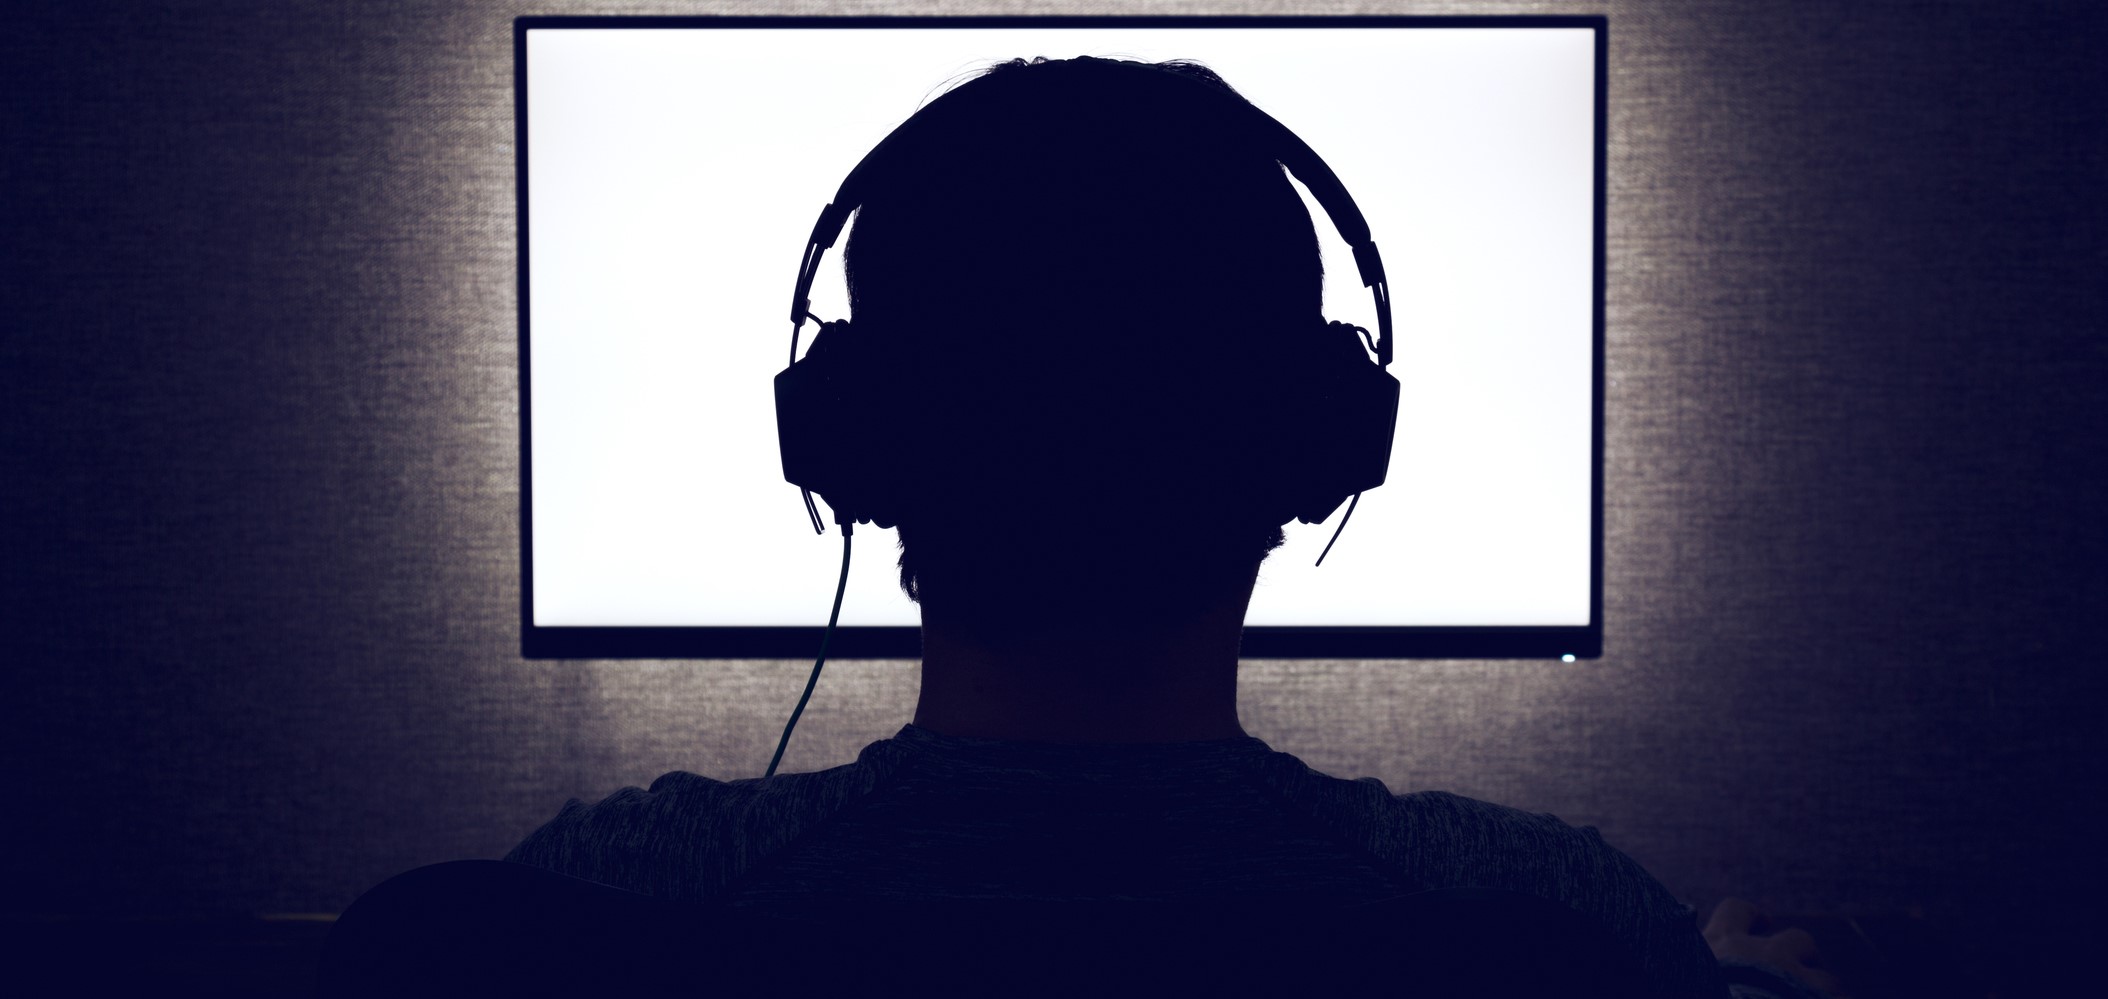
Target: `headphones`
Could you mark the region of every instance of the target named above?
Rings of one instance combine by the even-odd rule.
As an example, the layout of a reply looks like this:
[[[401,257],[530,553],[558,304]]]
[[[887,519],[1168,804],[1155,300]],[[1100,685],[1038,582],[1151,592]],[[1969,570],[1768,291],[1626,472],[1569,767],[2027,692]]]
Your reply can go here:
[[[1293,465],[1278,481],[1249,483],[1287,521],[1291,516],[1307,525],[1324,522],[1343,500],[1385,483],[1400,394],[1399,381],[1386,370],[1393,357],[1393,328],[1385,271],[1363,215],[1331,169],[1292,131],[1233,92],[1202,79],[1146,64],[1082,57],[1067,63],[1181,81],[1248,118],[1260,143],[1312,193],[1352,251],[1362,283],[1373,291],[1379,330],[1373,341],[1363,328],[1333,321],[1311,331],[1313,337],[1345,338],[1353,349],[1328,350],[1307,392],[1296,391]],[[874,147],[850,173],[814,225],[801,263],[789,315],[793,325],[789,366],[774,378],[778,436],[785,480],[800,487],[816,533],[825,533],[811,493],[820,492],[840,525],[865,522],[889,528],[898,522],[905,498],[885,459],[844,429],[871,424],[869,405],[891,387],[882,346],[860,342],[848,321],[822,322],[805,359],[797,359],[799,333],[809,314],[809,293],[823,254],[830,249],[908,134],[940,108],[972,89],[969,85],[941,95]]]

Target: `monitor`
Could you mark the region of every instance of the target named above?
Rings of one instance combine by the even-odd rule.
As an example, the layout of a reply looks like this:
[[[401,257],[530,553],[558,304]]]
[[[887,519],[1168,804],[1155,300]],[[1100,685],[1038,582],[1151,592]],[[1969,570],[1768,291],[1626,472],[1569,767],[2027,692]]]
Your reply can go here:
[[[1339,522],[1287,525],[1287,543],[1265,562],[1247,616],[1244,655],[1255,658],[1586,658],[1600,654],[1606,20],[1600,17],[1436,18],[526,18],[515,21],[522,535],[522,653],[529,658],[801,658],[817,652],[838,578],[840,539],[816,536],[798,489],[782,477],[771,391],[790,344],[786,308],[813,221],[851,167],[924,103],[991,64],[1019,57],[1084,55],[1202,62],[1311,145],[1352,193],[1384,255],[1397,335],[1393,372],[1403,388],[1388,482],[1361,497],[1350,525],[1321,566],[1313,564]],[[919,657],[919,610],[898,588],[894,532],[861,525],[830,658]],[[1304,190],[1326,260],[1325,316],[1375,328],[1374,307],[1337,232]],[[849,317],[837,247],[815,282],[812,312],[829,319]]]

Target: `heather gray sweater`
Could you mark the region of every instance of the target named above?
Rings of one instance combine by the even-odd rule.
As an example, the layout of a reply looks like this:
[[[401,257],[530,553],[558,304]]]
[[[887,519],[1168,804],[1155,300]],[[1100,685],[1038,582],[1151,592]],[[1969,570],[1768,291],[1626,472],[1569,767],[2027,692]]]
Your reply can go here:
[[[1437,791],[1395,795],[1375,779],[1345,780],[1322,774],[1252,738],[1158,745],[1070,746],[958,738],[908,725],[896,737],[866,746],[855,763],[817,772],[724,782],[679,771],[661,776],[646,790],[628,787],[589,807],[575,800],[510,853],[507,859],[662,897],[752,905],[824,894],[896,899],[993,898],[1195,901],[1236,898],[1372,901],[1426,889],[1469,886],[1512,890],[1561,902],[1597,919],[1628,945],[1666,995],[1723,995],[1728,991],[1687,907],[1592,828]]]

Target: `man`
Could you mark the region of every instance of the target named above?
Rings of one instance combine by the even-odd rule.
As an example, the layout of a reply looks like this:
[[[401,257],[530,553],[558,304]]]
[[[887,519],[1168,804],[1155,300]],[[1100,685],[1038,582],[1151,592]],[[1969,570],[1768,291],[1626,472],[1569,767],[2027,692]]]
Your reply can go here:
[[[1393,795],[1378,782],[1332,779],[1246,735],[1237,720],[1236,678],[1243,617],[1261,567],[1327,456],[1326,431],[1306,418],[1327,371],[1368,360],[1354,334],[1323,321],[1316,228],[1241,97],[1203,67],[1084,59],[1009,63],[957,88],[893,136],[860,207],[845,254],[854,323],[815,345],[878,375],[848,434],[872,455],[863,484],[823,498],[899,525],[901,586],[923,609],[922,688],[913,723],[842,768],[729,783],[678,772],[588,807],[574,801],[507,859],[661,897],[760,908],[825,899],[912,903],[1001,898],[1057,904],[1109,900],[1318,912],[1469,885],[1552,902],[1602,928],[1659,995],[1721,995],[1726,989],[1686,907],[1591,829],[1443,793]]]

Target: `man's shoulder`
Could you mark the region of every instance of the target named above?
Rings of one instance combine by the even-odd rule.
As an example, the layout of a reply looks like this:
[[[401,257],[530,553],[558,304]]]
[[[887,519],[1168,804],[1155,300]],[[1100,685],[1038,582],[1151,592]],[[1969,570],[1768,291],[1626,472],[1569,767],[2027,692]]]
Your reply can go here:
[[[1394,794],[1376,779],[1345,780],[1296,767],[1301,773],[1282,771],[1305,809],[1409,882],[1430,889],[1469,888],[1494,889],[1555,901],[1592,919],[1629,944],[1652,980],[1666,984],[1670,994],[1717,993],[1716,970],[1686,906],[1635,860],[1607,842],[1594,826],[1571,824],[1550,813],[1534,812],[1443,791]]]
[[[1660,918],[1679,916],[1688,911],[1638,863],[1605,841],[1595,827],[1571,824],[1550,813],[1534,812],[1443,791],[1419,791],[1395,794],[1376,778],[1343,779],[1298,766],[1276,771],[1278,784],[1290,800],[1339,836],[1413,882],[1431,888],[1472,887],[1505,889],[1561,901],[1584,911],[1608,909]]]
[[[1488,855],[1502,855],[1518,849],[1590,855],[1606,851],[1614,853],[1594,826],[1571,824],[1550,813],[1531,811],[1444,791],[1425,790],[1391,795],[1392,806],[1405,828],[1418,837],[1438,836],[1458,838],[1484,846]]]
[[[1394,796],[1401,821],[1394,831],[1417,841],[1442,843],[1441,855],[1459,859],[1461,876],[1465,868],[1506,870],[1542,889],[1608,884],[1626,887],[1654,904],[1675,905],[1656,880],[1626,854],[1606,842],[1596,827],[1569,823],[1550,813],[1530,811],[1447,792],[1421,791]]]
[[[703,897],[744,871],[753,862],[801,833],[841,804],[868,790],[875,776],[866,761],[814,772],[725,780],[682,771],[664,773],[645,788],[625,787],[590,805],[574,798],[504,858],[656,896]]]

